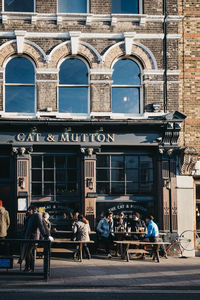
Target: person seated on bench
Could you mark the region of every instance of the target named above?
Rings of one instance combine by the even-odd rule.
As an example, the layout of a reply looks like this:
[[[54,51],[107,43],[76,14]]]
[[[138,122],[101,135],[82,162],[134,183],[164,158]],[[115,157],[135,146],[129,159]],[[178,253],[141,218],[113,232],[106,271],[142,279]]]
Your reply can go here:
[[[143,241],[147,241],[154,242],[159,241],[159,230],[157,225],[154,221],[153,222],[154,218],[151,214],[150,216],[146,217],[147,231],[147,233],[144,238]]]
[[[140,214],[137,212],[135,212],[132,217],[132,218],[131,222],[130,220],[131,232],[137,232],[142,228],[145,233],[146,229],[146,225],[144,221],[140,218]],[[134,240],[138,240],[144,237],[144,235],[140,235],[134,234],[130,237]]]
[[[118,233],[115,239],[118,240],[122,240],[126,239],[127,235],[127,223],[124,217],[125,217],[124,213],[123,212],[119,212],[117,220],[114,223],[115,233]],[[122,245],[117,244],[116,247],[115,255],[117,256],[121,256],[123,251],[123,249]]]

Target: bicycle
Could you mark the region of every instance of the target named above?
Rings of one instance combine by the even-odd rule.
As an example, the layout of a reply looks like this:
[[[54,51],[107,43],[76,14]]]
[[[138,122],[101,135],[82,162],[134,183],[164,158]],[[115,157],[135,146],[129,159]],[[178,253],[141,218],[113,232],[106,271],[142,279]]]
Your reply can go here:
[[[200,248],[200,238],[199,234],[195,231],[189,230],[185,230],[179,235],[177,232],[175,238],[173,239],[171,243],[167,249],[165,249],[165,254],[167,258],[167,255],[179,255],[183,256],[183,250],[190,251]]]

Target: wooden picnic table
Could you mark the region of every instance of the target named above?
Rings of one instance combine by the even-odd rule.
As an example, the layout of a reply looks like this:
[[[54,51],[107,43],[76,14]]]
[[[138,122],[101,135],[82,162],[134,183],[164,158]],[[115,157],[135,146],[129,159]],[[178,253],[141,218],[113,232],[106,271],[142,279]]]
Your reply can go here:
[[[69,239],[56,239],[51,242],[53,244],[51,245],[56,245],[56,244],[62,247],[58,248],[51,248],[51,252],[54,249],[62,249],[60,248],[66,249],[66,244],[73,245],[79,245],[80,257],[80,262],[82,262],[83,257],[82,252],[83,248],[83,244],[91,244],[95,242],[93,241],[73,241]]]
[[[125,255],[127,259],[128,262],[129,260],[129,253],[138,253],[145,254],[149,252],[143,249],[129,249],[130,245],[143,246],[148,246],[148,245],[152,247],[152,250],[153,260],[157,259],[157,262],[159,262],[159,250],[161,245],[168,245],[171,243],[167,242],[160,241],[156,242],[144,241],[135,240],[137,241],[131,240],[123,240],[119,241],[114,241],[114,243],[124,245],[126,246],[125,253]]]

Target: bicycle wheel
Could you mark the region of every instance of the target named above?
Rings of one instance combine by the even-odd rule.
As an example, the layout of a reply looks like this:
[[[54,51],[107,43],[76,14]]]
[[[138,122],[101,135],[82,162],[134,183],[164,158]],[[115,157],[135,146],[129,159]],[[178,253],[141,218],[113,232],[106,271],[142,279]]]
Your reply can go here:
[[[191,230],[187,230],[183,232],[182,232],[179,238],[180,243],[182,248],[185,250],[190,251],[195,250],[195,244],[197,239],[197,235],[199,240],[199,236],[196,234],[197,233]]]

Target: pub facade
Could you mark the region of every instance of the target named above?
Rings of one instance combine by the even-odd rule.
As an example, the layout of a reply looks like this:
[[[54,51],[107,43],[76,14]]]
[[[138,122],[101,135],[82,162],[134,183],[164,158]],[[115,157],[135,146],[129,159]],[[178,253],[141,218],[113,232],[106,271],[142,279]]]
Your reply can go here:
[[[179,111],[179,78],[178,47],[180,37],[178,33],[179,24],[181,19],[178,13],[177,1],[121,0],[49,1],[10,1],[4,0],[1,5],[0,46],[0,161],[1,168],[0,183],[0,196],[12,219],[11,233],[22,230],[25,212],[30,204],[35,204],[43,211],[49,212],[52,225],[58,229],[67,229],[76,212],[83,212],[89,220],[93,229],[104,212],[110,209],[116,217],[119,212],[123,211],[128,219],[137,211],[144,217],[149,214],[153,214],[161,230],[178,231],[177,192],[177,177],[181,174],[182,150],[178,141],[181,127],[186,115]]]

